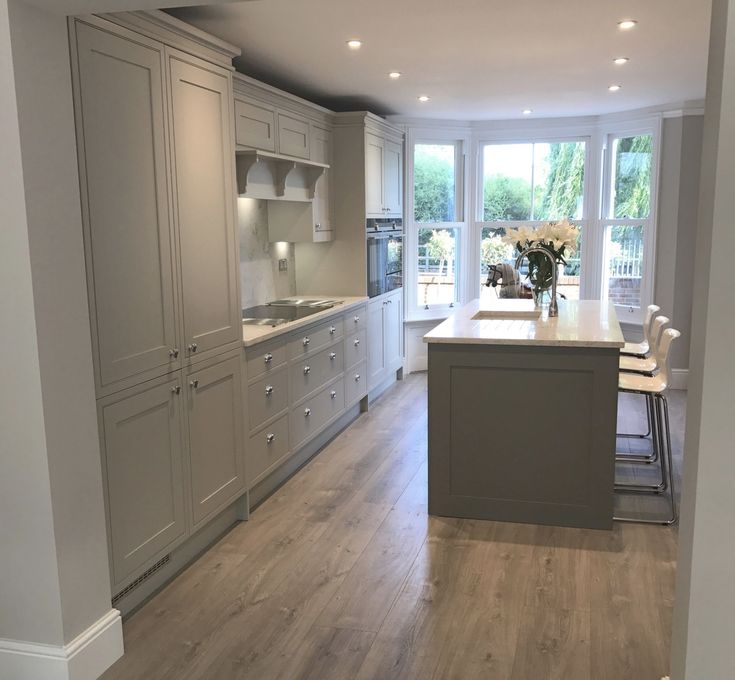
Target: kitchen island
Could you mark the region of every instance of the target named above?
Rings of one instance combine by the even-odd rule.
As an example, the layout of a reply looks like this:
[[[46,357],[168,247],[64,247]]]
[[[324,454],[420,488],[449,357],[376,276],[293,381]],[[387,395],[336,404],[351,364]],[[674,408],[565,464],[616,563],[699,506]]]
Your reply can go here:
[[[534,309],[532,301],[498,299],[487,301],[473,300],[423,337],[428,346],[429,394],[429,512],[434,515],[603,529],[612,527],[619,353],[624,338],[613,306],[597,301],[560,301],[558,317],[548,318],[548,312]]]

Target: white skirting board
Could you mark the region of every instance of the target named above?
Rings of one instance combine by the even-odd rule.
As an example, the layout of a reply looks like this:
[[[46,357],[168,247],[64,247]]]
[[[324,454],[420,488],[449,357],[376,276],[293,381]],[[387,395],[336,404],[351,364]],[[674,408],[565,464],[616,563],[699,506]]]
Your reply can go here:
[[[121,617],[119,610],[112,609],[68,644],[63,646],[44,645],[5,639],[0,639],[0,678],[11,680],[95,680],[119,658],[123,655],[123,641]]]
[[[670,388],[676,390],[688,390],[688,377],[689,369],[672,369],[671,374]]]

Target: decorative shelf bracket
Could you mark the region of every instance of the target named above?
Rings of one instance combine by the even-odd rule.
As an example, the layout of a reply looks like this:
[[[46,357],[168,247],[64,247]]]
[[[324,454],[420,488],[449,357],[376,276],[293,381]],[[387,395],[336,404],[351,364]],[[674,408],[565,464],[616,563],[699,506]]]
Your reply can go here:
[[[246,194],[249,174],[252,168],[258,163],[268,163],[272,168],[272,173],[274,177],[276,196],[285,196],[287,178],[294,169],[303,168],[306,172],[310,199],[314,197],[316,183],[329,165],[258,150],[237,150],[236,155],[237,179],[238,191],[240,195]]]

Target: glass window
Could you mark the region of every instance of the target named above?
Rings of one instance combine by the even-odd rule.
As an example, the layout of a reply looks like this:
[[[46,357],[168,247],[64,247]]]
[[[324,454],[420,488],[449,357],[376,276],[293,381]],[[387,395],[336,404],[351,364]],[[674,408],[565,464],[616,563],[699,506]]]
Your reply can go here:
[[[607,299],[615,304],[637,308],[641,307],[642,299],[642,278],[644,263],[644,225],[611,225],[606,227],[605,238],[605,269],[603,298]]]
[[[430,228],[420,227],[418,231],[418,281],[417,302],[419,306],[427,307],[433,305],[449,305],[458,301],[459,263],[459,238],[460,230],[456,228]]]
[[[612,146],[612,154],[614,161],[614,173],[612,180],[610,207],[612,207],[610,218],[648,218],[650,214],[651,192],[651,173],[653,144],[652,135],[648,134],[614,139]]]
[[[483,221],[541,221],[560,220],[565,218],[578,219],[583,218],[584,174],[586,151],[586,142],[569,142],[512,144],[486,144],[483,149]]]
[[[416,144],[414,148],[414,221],[418,223],[436,223],[457,221],[457,192],[456,145],[451,143]]]

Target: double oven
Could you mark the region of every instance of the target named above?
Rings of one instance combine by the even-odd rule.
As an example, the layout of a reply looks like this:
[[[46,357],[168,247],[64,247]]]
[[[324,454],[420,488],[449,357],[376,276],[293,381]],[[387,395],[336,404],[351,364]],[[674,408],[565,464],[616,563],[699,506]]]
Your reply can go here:
[[[376,218],[367,220],[366,228],[367,250],[367,288],[369,297],[375,297],[402,287],[403,283],[403,223],[401,219]]]

